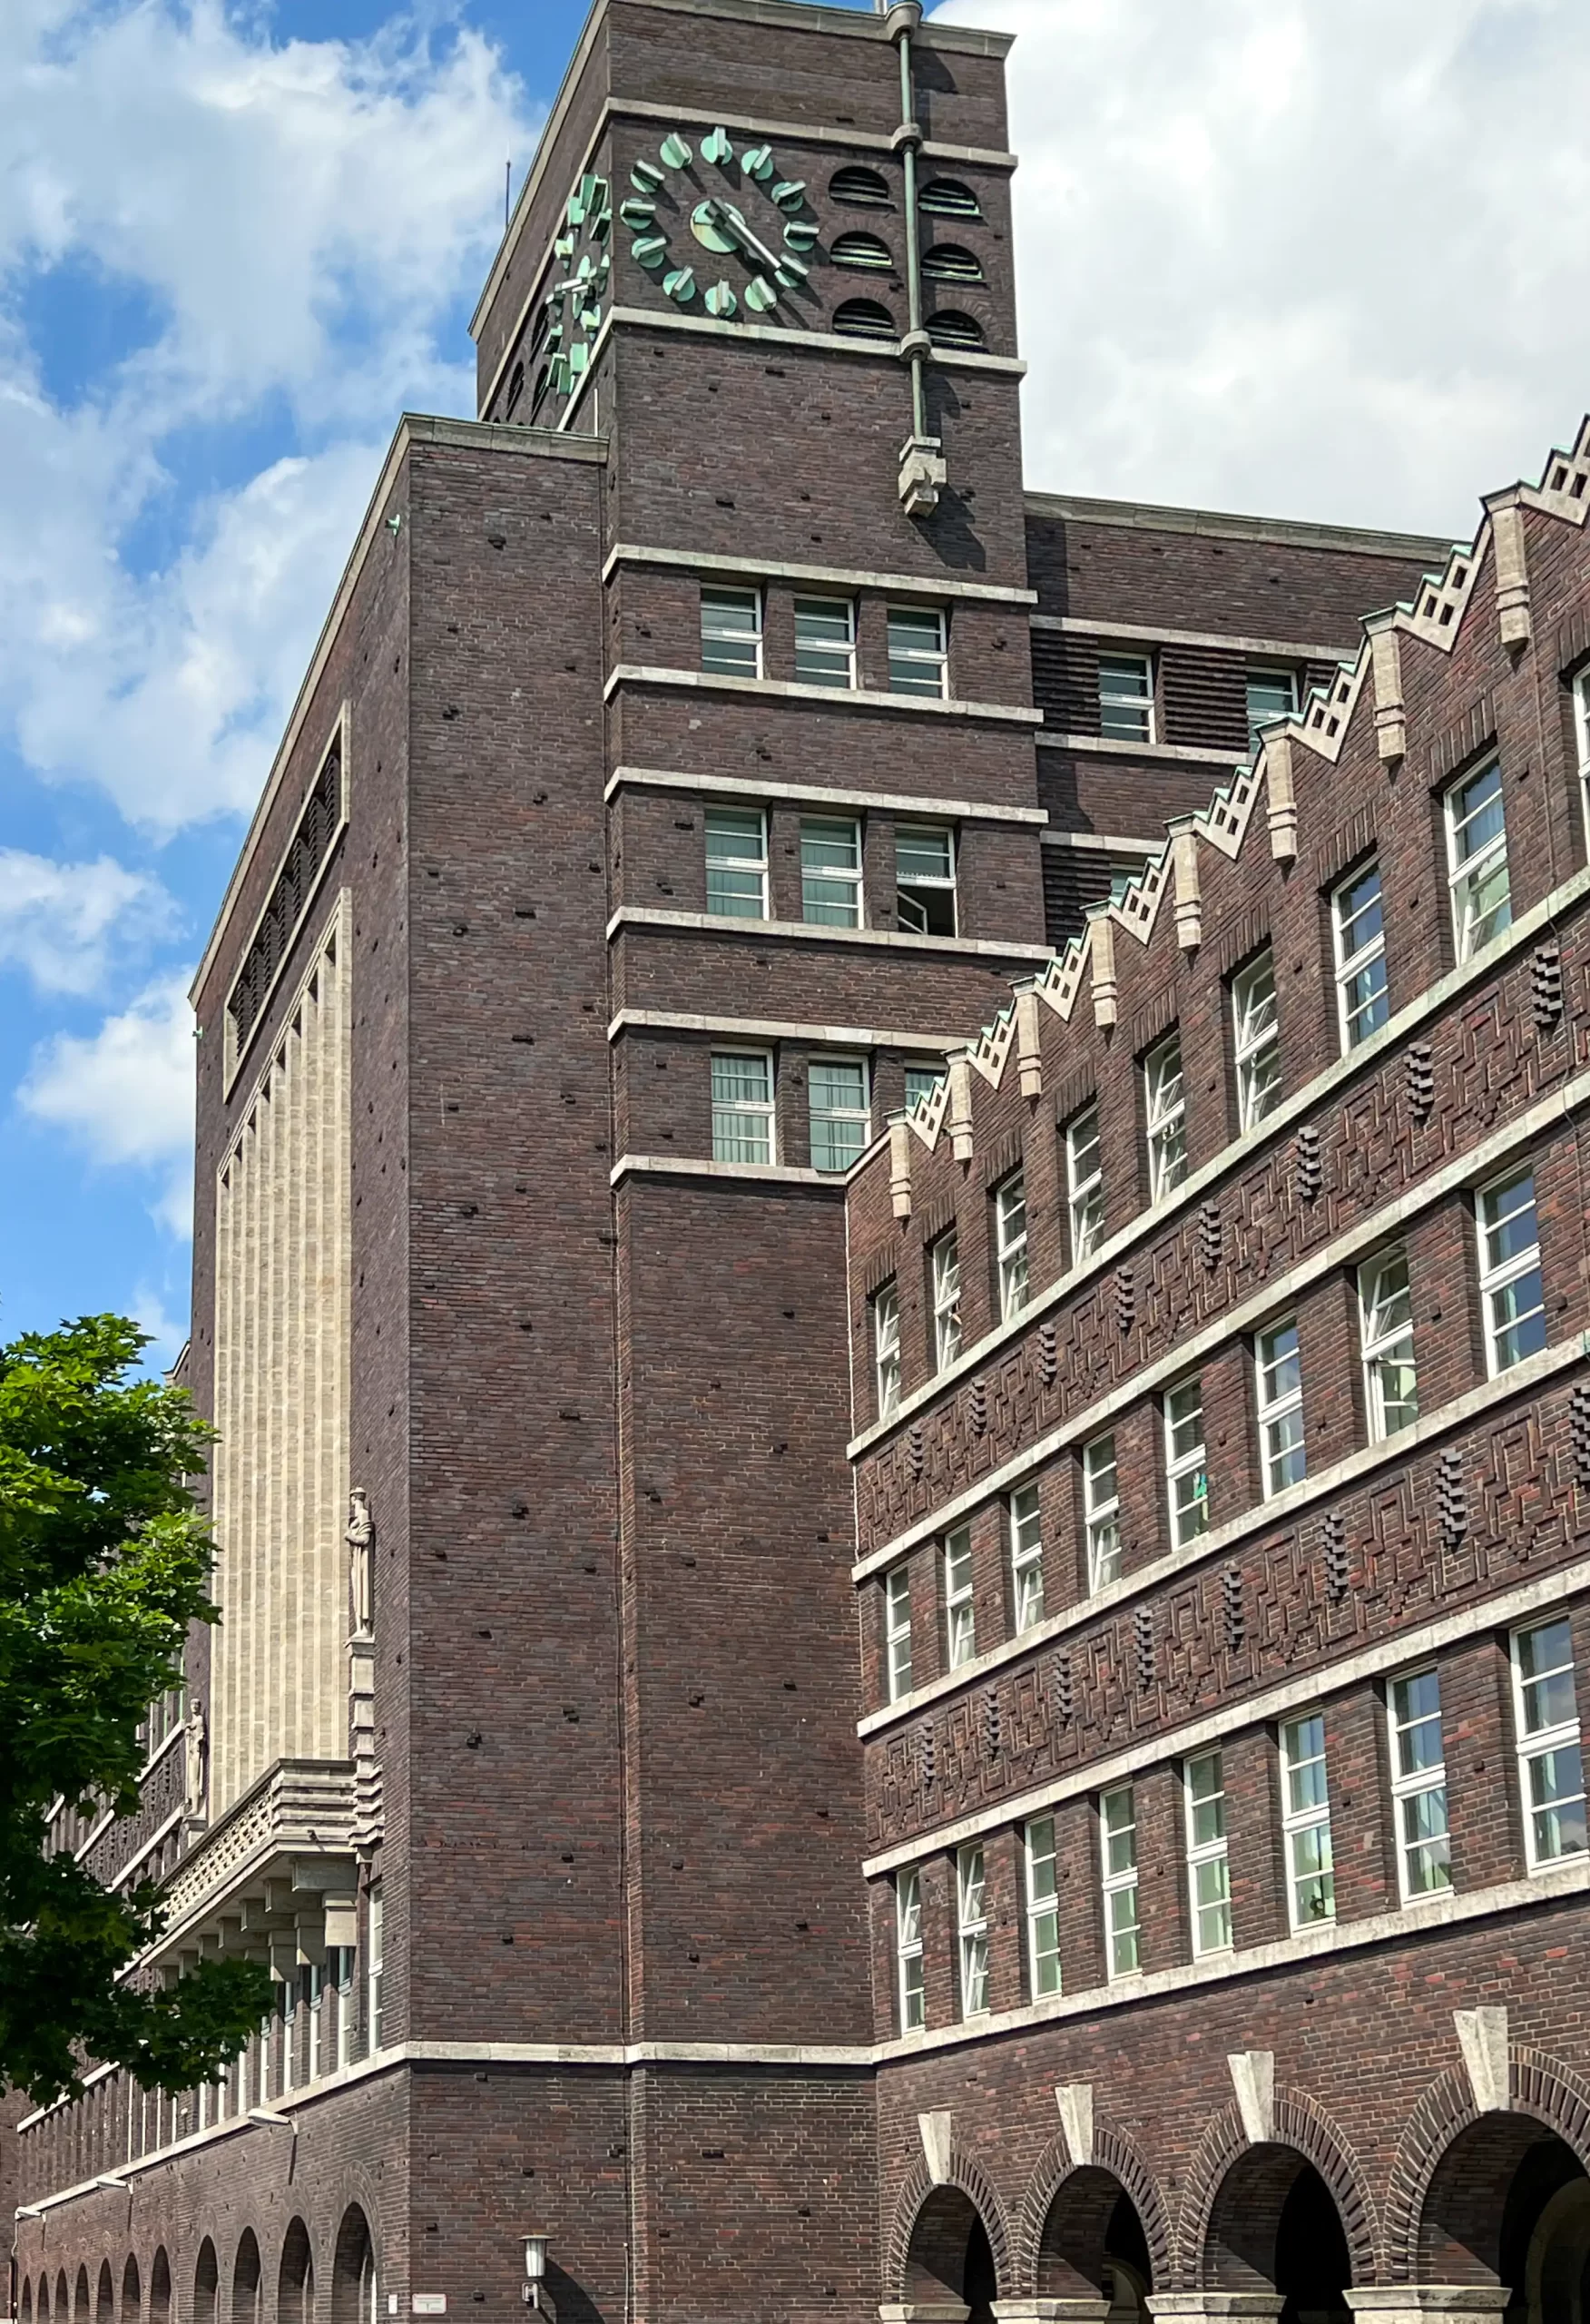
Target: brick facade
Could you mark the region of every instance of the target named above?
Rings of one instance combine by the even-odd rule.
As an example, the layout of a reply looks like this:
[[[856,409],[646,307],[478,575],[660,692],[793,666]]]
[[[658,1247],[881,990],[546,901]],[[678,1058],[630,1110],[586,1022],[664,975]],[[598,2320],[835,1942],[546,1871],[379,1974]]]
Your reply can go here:
[[[201,964],[192,1387],[205,1412],[241,1375],[236,1432],[344,1297],[348,1354],[299,1443],[348,1447],[315,1521],[348,1529],[348,1757],[296,1758],[262,1733],[266,1777],[232,1784],[206,1637],[191,1649],[188,1722],[156,1746],[139,1818],[70,1835],[109,1874],[154,1848],[173,1903],[153,1975],[230,1945],[270,1961],[283,2006],[221,2090],[158,2102],[113,2073],[18,2132],[17,2298],[29,2324],[211,2324],[518,2309],[526,2233],[544,2233],[558,2319],[1011,2319],[1173,2313],[1341,2313],[1345,2288],[1495,2282],[1520,2249],[1559,2274],[1576,2230],[1578,1863],[1526,1868],[1507,1631],[1575,1598],[1586,1514],[1581,1104],[1590,991],[1572,677],[1590,645],[1575,481],[1502,499],[1461,576],[1437,542],[1023,494],[1002,59],[996,35],[771,0],[607,0],[594,11],[476,315],[481,419],[402,422]],[[240,1257],[220,1189],[272,1088],[303,1070],[303,993],[333,940],[352,979],[345,1141],[273,1157],[285,1179],[346,1165],[344,1228]],[[1449,1782],[1451,1895],[1402,1907],[1381,1692],[1406,1651],[1438,1668]],[[1510,1380],[1487,1369],[1471,1189],[1524,1157],[1535,1169],[1546,1342]],[[1500,753],[1514,920],[1472,962],[1452,957],[1438,793]],[[1366,1443],[1355,1277],[1394,1215],[1408,1259],[1421,1419],[1404,1447]],[[1291,1933],[1276,1731],[1320,1699],[1336,1858],[1335,1921]],[[1378,850],[1391,1021],[1340,1058],[1330,895]],[[1222,1748],[1232,1952],[1193,1961],[1182,1833],[1184,1758]],[[1252,1331],[1296,1314],[1309,1475],[1268,1510],[1256,1464]],[[269,1476],[248,1545],[221,1508],[220,1593],[240,1668],[245,1565],[274,1650],[305,1613]],[[1244,1132],[1233,1113],[1230,983],[1269,944],[1279,986],[1279,1111]],[[1099,1789],[1131,1782],[1138,1837],[1138,1974],[1111,1982],[1099,1894]],[[1166,1541],[1159,1398],[1194,1364],[1203,1385],[1209,1529]],[[1153,1208],[1143,1174],[1143,1055],[1179,1030],[1190,1178]],[[738,256],[704,257],[688,221],[728,196],[809,262],[757,309]],[[1123,1571],[1090,1594],[1078,1457],[1107,1417],[1116,1437]],[[1053,1816],[1061,1993],[1029,1990],[1021,1827]],[[956,1849],[983,1845],[989,2010],[962,2021]],[[1065,1130],[1098,1107],[1103,1256],[1070,1245]],[[976,1660],[947,1669],[940,1599],[944,1533],[968,1524]],[[1026,1187],[1027,1304],[999,1320],[995,1202],[1018,1169]],[[896,1879],[919,1876],[926,2024],[897,2024]],[[1006,1502],[1037,1486],[1043,1617],[1017,1635]],[[927,831],[955,865],[935,931],[900,910],[898,849]],[[712,666],[702,592],[757,592],[754,666]],[[799,600],[850,605],[852,684],[816,683]],[[956,1230],[964,1353],[933,1371],[931,1246]],[[912,1686],[889,1702],[881,1576],[909,1570]],[[944,693],[901,684],[900,610],[943,623]],[[729,1118],[712,1057],[765,1059],[766,1127]],[[875,1412],[875,1301],[898,1295],[901,1409]],[[819,889],[811,822],[857,856],[853,907]],[[708,861],[729,816],[754,859],[760,910]],[[1474,2091],[1509,2043],[1511,2109],[1480,2119]],[[1143,668],[1141,728],[1109,704],[1111,665]],[[672,232],[666,280],[623,202],[651,204]],[[900,335],[847,338],[845,302],[868,295]],[[576,247],[605,253],[597,293],[560,294]],[[1263,681],[1300,705],[1255,753]],[[834,245],[866,229],[887,262],[847,273]],[[1527,2196],[1480,2216],[1488,2156]],[[837,1128],[825,1108],[841,1066],[860,1096]],[[717,266],[741,304],[703,311]]]

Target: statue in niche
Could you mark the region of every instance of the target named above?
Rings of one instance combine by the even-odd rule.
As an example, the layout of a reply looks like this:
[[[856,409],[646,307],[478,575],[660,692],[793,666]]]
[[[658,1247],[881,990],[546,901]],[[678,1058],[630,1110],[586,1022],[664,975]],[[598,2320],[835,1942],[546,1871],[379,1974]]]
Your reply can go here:
[[[184,1812],[190,1818],[201,1818],[204,1813],[207,1787],[207,1724],[203,1705],[196,1702],[190,1710],[185,1726]]]
[[[368,1638],[373,1629],[373,1522],[366,1490],[353,1487],[349,1493],[349,1520],[344,1535],[349,1550],[349,1610],[353,1635]]]

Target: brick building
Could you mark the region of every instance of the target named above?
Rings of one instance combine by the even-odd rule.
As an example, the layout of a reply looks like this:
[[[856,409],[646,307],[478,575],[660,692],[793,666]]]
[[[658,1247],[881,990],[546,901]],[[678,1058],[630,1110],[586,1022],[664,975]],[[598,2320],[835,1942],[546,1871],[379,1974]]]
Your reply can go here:
[[[192,1642],[185,1697],[155,1708],[141,1816],[60,1834],[107,1873],[162,1872],[171,1916],[150,1974],[235,1948],[270,1962],[280,2006],[221,2086],[161,2100],[112,2070],[19,2128],[15,2291],[25,2324],[312,2324],[518,2308],[527,2281],[561,2324],[707,2317],[1021,2324],[1141,2316],[1577,2317],[1590,2233],[1590,2081],[1577,2001],[1585,1858],[1575,1689],[1590,1487],[1581,1105],[1590,1052],[1579,669],[1590,664],[1589,447],[1489,503],[1475,546],[1024,493],[1003,63],[995,34],[775,0],[600,0],[476,313],[481,419],[402,420],[201,962],[192,1389],[214,1423],[220,1628]]]

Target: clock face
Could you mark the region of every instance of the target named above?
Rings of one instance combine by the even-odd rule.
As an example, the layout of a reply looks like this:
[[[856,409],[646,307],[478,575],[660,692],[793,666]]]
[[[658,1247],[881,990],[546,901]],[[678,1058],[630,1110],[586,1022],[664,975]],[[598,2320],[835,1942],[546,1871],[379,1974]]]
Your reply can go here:
[[[588,367],[591,347],[604,318],[612,266],[610,244],[613,222],[611,192],[607,180],[589,172],[582,177],[568,197],[562,229],[554,245],[554,279],[544,296],[535,334],[535,352],[544,366],[545,386],[561,400],[578,386]]]
[[[718,126],[702,139],[698,153],[682,132],[673,130],[661,142],[656,162],[643,157],[634,162],[619,217],[632,233],[631,254],[660,281],[667,297],[682,309],[699,307],[716,320],[754,321],[805,285],[819,230],[806,202],[804,182],[782,175],[770,143],[751,144],[737,152],[726,131]]]

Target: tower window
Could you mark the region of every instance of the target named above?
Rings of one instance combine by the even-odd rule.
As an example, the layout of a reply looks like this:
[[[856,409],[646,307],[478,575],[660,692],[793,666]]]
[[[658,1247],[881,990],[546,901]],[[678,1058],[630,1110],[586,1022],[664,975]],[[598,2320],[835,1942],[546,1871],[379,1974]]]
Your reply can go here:
[[[718,675],[756,679],[762,675],[762,607],[761,592],[753,588],[702,587],[701,596],[702,669]]]
[[[981,325],[971,316],[957,310],[943,310],[928,316],[926,326],[930,340],[935,346],[967,351],[983,351],[986,345],[986,335]]]
[[[895,264],[894,258],[887,244],[878,236],[865,231],[854,231],[839,236],[830,248],[834,264],[851,269],[893,271]]]
[[[960,246],[946,243],[934,245],[921,258],[921,271],[929,280],[956,282],[981,283],[985,278],[981,263],[974,253]]]
[[[833,330],[839,334],[877,340],[893,340],[898,337],[898,328],[888,310],[877,301],[865,299],[854,299],[842,302],[833,316]]]
[[[982,214],[977,199],[972,190],[963,182],[947,178],[931,179],[922,189],[918,197],[918,209],[931,214],[978,219]]]
[[[888,182],[878,171],[860,165],[847,165],[837,172],[829,182],[829,192],[831,200],[856,205],[892,207],[892,200]]]
[[[956,934],[956,891],[952,834],[947,828],[898,826],[896,832],[897,916],[900,929],[913,932],[951,937]]]

